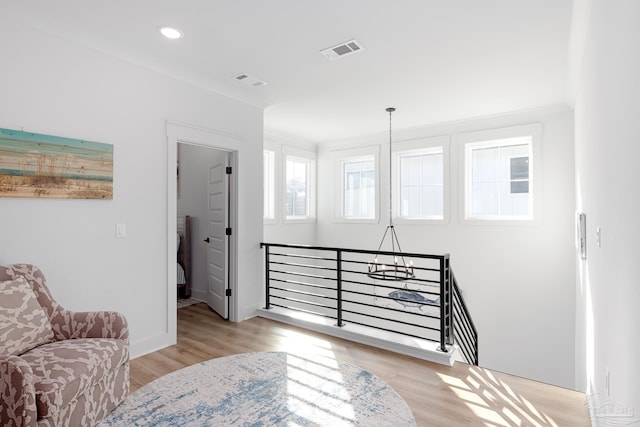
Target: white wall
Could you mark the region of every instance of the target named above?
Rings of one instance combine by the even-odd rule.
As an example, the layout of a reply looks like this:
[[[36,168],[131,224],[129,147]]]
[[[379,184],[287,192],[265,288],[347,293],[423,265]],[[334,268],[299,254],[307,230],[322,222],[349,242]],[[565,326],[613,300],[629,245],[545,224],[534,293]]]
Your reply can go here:
[[[47,275],[52,292],[63,306],[75,310],[114,309],[126,314],[130,324],[133,356],[169,344],[172,314],[168,312],[167,224],[175,220],[167,217],[167,182],[173,172],[168,172],[166,120],[189,123],[235,136],[243,143],[237,147],[242,151],[241,163],[250,176],[262,167],[262,109],[229,99],[32,29],[0,16],[0,37],[4,59],[0,71],[0,127],[114,144],[114,197],[113,201],[29,199],[0,199],[0,264],[27,262],[39,265]],[[261,279],[259,242],[262,236],[260,205],[263,190],[247,176],[241,185],[239,221],[244,227],[239,282],[244,296],[255,295]],[[127,238],[115,239],[115,223],[127,224]],[[241,302],[240,319],[252,314],[248,308],[258,304],[254,301]]]
[[[640,299],[640,261],[637,243],[640,239],[640,229],[637,216],[640,209],[640,181],[638,177],[638,159],[640,155],[640,108],[637,103],[640,98],[640,27],[637,22],[640,12],[640,3],[635,0],[594,0],[586,3],[590,13],[584,46],[584,56],[579,58],[575,112],[576,167],[577,208],[587,214],[587,261],[578,263],[576,335],[576,373],[578,388],[596,396],[591,402],[594,409],[609,399],[635,412],[635,420],[640,412],[640,369],[638,363],[640,351],[640,311],[637,306]],[[601,227],[601,248],[596,245],[596,227]],[[607,369],[610,373],[608,393],[606,386]]]
[[[574,329],[575,303],[574,236],[573,123],[571,111],[565,107],[554,107],[544,111],[522,113],[408,131],[394,131],[394,143],[435,136],[449,136],[451,143],[451,177],[450,218],[447,224],[396,225],[403,251],[435,254],[450,253],[452,266],[479,332],[479,353],[481,366],[570,388],[574,387]],[[462,191],[461,170],[458,160],[463,148],[456,146],[455,134],[521,125],[531,123],[542,123],[542,157],[541,162],[543,183],[536,190],[542,197],[537,223],[530,225],[469,225],[459,222],[459,196]],[[388,134],[319,146],[319,194],[318,245],[368,249],[376,249],[388,220]],[[381,144],[381,221],[377,224],[355,224],[333,223],[331,214],[335,200],[331,176],[335,172],[330,150],[340,147]]]

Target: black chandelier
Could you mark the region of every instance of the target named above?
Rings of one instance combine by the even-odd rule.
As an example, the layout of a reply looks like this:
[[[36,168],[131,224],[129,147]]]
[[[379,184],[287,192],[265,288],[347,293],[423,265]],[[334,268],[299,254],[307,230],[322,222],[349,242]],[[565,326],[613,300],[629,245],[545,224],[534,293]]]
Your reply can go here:
[[[396,108],[390,107],[385,110],[389,113],[389,225],[387,225],[377,250],[373,261],[368,263],[368,276],[374,279],[390,281],[403,281],[415,278],[413,263],[412,261],[407,262],[403,256],[399,241],[393,224],[392,205],[393,201],[392,196],[392,125],[391,117]],[[382,255],[381,250],[388,235],[389,236],[391,247],[391,252],[386,252]]]

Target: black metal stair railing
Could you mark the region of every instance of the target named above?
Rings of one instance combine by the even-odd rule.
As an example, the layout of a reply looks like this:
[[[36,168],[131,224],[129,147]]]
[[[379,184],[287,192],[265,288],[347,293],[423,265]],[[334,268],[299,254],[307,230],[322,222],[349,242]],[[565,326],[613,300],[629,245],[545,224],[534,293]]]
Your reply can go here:
[[[469,326],[459,327],[456,322],[460,319],[468,319],[470,323],[470,317],[451,273],[449,255],[431,255],[408,253],[396,254],[387,252],[313,246],[266,243],[260,243],[265,250],[265,308],[278,307],[332,319],[341,327],[346,323],[364,326],[439,343],[439,351],[448,352],[451,345],[460,341],[456,330],[466,331]],[[377,280],[367,275],[369,262],[376,256],[401,255],[412,261],[415,276],[408,280],[396,281]],[[470,359],[462,352],[469,364],[473,359],[477,365],[477,333],[464,342],[475,342],[476,356]],[[465,316],[456,315],[461,311]]]
[[[453,299],[454,334],[454,340],[466,362],[471,365],[478,366],[478,333],[463,299],[454,274],[451,272],[451,279]]]

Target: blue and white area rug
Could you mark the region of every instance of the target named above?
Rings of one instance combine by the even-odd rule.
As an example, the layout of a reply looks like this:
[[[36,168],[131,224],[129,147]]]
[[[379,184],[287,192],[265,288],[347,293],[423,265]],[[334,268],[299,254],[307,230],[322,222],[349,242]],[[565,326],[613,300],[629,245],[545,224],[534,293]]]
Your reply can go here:
[[[416,426],[413,414],[405,401],[386,383],[369,372],[329,357],[295,355],[282,352],[248,353],[213,359],[166,375],[146,385],[130,395],[100,426],[334,426]]]

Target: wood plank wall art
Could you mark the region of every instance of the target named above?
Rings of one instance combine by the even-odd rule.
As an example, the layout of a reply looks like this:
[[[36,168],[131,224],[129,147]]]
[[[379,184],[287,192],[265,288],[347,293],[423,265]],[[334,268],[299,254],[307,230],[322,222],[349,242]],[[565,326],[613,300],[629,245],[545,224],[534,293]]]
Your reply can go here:
[[[107,199],[113,199],[113,145],[88,141],[0,128],[0,197],[25,198]]]

